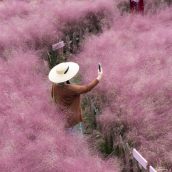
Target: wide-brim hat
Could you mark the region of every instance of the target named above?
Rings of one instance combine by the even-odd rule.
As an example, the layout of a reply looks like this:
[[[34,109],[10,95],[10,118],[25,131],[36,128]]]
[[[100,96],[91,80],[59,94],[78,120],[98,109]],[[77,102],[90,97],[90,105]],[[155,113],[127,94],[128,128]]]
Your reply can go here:
[[[77,63],[71,62],[64,62],[62,63],[61,63],[52,68],[50,72],[49,71],[49,76],[48,76],[50,81],[57,83],[65,82],[66,81],[72,78],[76,75],[79,70],[79,65]]]

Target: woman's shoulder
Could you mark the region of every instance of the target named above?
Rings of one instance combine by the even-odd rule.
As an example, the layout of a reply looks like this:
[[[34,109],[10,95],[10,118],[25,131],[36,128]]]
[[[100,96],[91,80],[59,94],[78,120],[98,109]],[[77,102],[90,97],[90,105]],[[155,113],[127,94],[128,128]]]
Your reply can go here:
[[[80,86],[78,85],[72,84],[68,84],[70,85],[66,85],[66,89],[71,93],[73,92],[77,92],[77,91]]]
[[[65,85],[67,89],[73,89],[77,87],[78,87],[78,85],[72,84],[69,84]]]

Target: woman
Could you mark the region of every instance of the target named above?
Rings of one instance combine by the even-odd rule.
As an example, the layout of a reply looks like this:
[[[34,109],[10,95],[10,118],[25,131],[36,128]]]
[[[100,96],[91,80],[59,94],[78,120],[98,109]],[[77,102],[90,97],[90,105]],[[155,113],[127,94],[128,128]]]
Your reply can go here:
[[[51,91],[51,95],[55,102],[59,104],[60,108],[63,112],[67,112],[65,113],[66,123],[65,128],[75,133],[75,132],[79,134],[83,137],[82,132],[81,123],[83,120],[80,99],[80,94],[83,94],[88,92],[92,90],[99,82],[103,74],[102,70],[102,68],[100,73],[98,69],[98,77],[89,84],[90,85],[84,86],[79,86],[71,84],[70,85],[69,79],[73,78],[77,73],[79,70],[79,65],[73,62],[64,62],[57,65],[52,69],[51,70],[49,74],[49,80],[53,82]]]

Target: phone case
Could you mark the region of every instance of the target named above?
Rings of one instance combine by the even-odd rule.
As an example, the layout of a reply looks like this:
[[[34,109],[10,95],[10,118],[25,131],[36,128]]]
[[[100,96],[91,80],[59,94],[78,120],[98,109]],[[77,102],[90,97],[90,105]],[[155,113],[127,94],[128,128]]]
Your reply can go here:
[[[99,62],[99,70],[101,73],[101,66]]]

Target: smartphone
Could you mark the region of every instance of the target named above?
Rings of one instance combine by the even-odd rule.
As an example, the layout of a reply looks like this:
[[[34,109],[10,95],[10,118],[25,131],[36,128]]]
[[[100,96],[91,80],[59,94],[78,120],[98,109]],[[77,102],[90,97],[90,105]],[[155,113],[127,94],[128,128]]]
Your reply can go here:
[[[100,63],[98,63],[99,67],[99,71],[101,72],[101,67]]]

